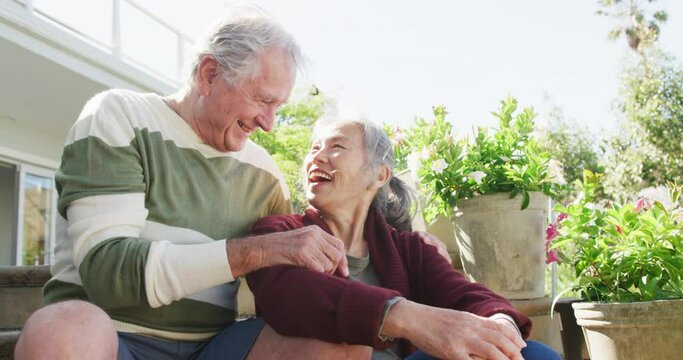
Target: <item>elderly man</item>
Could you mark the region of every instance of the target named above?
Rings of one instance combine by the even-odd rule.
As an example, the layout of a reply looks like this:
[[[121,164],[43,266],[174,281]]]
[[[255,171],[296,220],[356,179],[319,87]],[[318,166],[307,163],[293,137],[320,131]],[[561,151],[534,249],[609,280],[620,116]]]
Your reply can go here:
[[[152,359],[216,355],[243,359],[264,326],[260,320],[235,321],[238,277],[273,264],[293,264],[331,273],[338,268],[347,272],[343,243],[315,227],[294,232],[256,237],[242,237],[256,220],[266,215],[291,212],[288,192],[280,172],[264,150],[248,140],[253,130],[272,130],[276,109],[289,97],[301,56],[295,40],[267,15],[254,10],[238,11],[214,29],[196,56],[188,87],[169,97],[118,90],[103,92],[89,101],[69,133],[56,180],[60,195],[58,205],[60,217],[53,275],[44,290],[45,307],[31,315],[16,348],[16,359],[33,358],[147,358]],[[277,335],[263,338],[263,342],[272,341]]]

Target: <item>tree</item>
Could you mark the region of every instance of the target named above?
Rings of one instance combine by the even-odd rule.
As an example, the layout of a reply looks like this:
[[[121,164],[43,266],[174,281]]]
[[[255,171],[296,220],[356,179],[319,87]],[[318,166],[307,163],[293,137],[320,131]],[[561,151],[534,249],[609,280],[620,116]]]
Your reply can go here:
[[[308,203],[305,197],[302,181],[303,177],[302,166],[305,157],[310,147],[313,124],[320,116],[325,108],[332,100],[321,95],[317,88],[313,87],[312,89],[303,93],[299,91],[293,95],[293,99],[281,108],[276,115],[276,125],[270,133],[259,131],[252,136],[252,140],[263,147],[273,158],[283,174],[290,191],[293,208],[296,213],[300,213],[307,207]]]
[[[568,123],[561,108],[555,106],[548,115],[548,123],[538,131],[539,143],[553,158],[561,163],[563,176],[568,185],[559,192],[559,201],[565,203],[575,199],[579,194],[580,190],[574,186],[575,182],[583,179],[584,170],[588,170],[594,173],[604,173],[604,168],[600,163],[600,158],[604,153],[598,145],[598,139],[585,128]]]
[[[683,71],[676,59],[661,52],[652,52],[648,58],[643,58],[635,65],[626,69],[623,79],[622,98],[620,102],[620,107],[628,123],[632,124],[639,135],[639,139],[653,147],[656,152],[644,159],[643,168],[643,179],[654,186],[664,184],[668,181],[681,181],[683,174],[683,145],[682,141],[683,131]]]
[[[655,44],[659,35],[661,25],[668,20],[668,14],[662,10],[652,10],[650,5],[657,0],[649,0],[645,1],[639,0],[598,0],[599,6],[596,14],[609,17],[615,19],[617,24],[609,33],[610,39],[615,40],[624,35],[630,48],[637,53],[642,54]]]
[[[637,54],[625,67],[622,76],[621,94],[617,102],[624,132],[607,140],[606,155],[602,163],[605,168],[604,184],[606,193],[612,198],[623,201],[635,195],[640,189],[683,180],[683,146],[680,139],[683,134],[683,71],[679,62],[672,56],[668,55],[657,47],[657,40],[660,33],[661,25],[667,21],[668,15],[664,10],[651,10],[652,5],[656,0],[641,1],[637,0],[598,0],[600,7],[598,14],[609,16],[617,20],[618,24],[609,35],[614,40],[624,35],[631,49]]]

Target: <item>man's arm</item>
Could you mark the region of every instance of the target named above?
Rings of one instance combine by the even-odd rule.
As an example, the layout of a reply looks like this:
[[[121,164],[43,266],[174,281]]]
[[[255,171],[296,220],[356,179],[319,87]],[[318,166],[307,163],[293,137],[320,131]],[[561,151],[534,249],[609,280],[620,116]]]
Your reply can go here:
[[[343,276],[348,276],[348,267],[343,242],[327,233],[317,226],[308,226],[303,228],[281,232],[227,240],[226,247],[232,274],[236,278],[269,266],[278,265],[293,265],[332,275],[338,268]]]

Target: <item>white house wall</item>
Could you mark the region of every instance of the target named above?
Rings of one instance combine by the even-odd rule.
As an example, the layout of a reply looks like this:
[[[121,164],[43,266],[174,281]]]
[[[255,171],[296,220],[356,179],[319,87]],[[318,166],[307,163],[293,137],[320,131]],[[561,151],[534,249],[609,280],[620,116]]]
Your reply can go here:
[[[62,146],[68,130],[86,101],[95,94],[109,88],[121,88],[165,94],[172,92],[176,86],[167,80],[158,78],[127,63],[106,50],[96,46],[57,26],[33,15],[19,4],[10,0],[0,0],[0,156],[22,162],[38,158],[40,162],[51,164],[59,161]]]

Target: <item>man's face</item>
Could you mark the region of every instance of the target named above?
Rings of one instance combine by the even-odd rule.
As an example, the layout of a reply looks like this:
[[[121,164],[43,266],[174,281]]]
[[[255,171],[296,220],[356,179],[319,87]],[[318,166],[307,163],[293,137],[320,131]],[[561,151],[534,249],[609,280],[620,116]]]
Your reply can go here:
[[[207,66],[216,68],[213,72],[209,69],[200,73],[200,82],[199,87],[200,97],[194,111],[194,117],[201,138],[209,145],[220,151],[238,151],[243,148],[251,133],[259,127],[267,132],[272,129],[276,112],[279,106],[287,100],[291,91],[294,80],[291,68],[291,58],[285,51],[279,48],[270,48],[261,53],[256,59],[261,62],[257,75],[238,86],[230,86],[223,77],[223,68],[212,58]]]

